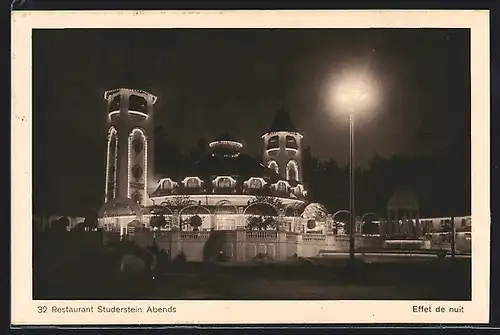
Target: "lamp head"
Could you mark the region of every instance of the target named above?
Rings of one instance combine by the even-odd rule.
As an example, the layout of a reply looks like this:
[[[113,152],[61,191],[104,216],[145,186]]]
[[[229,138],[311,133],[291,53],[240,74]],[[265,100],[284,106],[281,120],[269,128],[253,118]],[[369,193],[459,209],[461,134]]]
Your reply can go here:
[[[377,97],[377,86],[374,80],[366,73],[360,73],[352,72],[346,74],[340,78],[334,88],[334,98],[336,103],[341,109],[346,110],[351,113],[365,110],[374,104]]]

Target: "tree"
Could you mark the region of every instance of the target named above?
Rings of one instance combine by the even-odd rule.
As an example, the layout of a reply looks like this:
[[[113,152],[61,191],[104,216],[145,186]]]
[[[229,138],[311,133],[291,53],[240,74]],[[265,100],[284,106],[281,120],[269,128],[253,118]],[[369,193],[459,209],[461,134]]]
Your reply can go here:
[[[197,161],[203,158],[207,153],[208,143],[204,138],[200,138],[196,143],[196,145],[192,148],[191,148],[189,152],[188,157],[191,161]]]
[[[266,217],[262,222],[262,230],[267,230],[268,228],[275,229],[277,228],[277,226],[275,218],[271,217]]]
[[[98,223],[97,218],[93,217],[86,217],[83,223],[85,228],[89,230],[92,230],[98,227]]]
[[[362,233],[365,234],[375,234],[379,232],[379,226],[378,224],[373,222],[373,220],[369,220],[365,222],[364,222],[362,226]]]
[[[249,216],[247,220],[247,229],[252,230],[254,230],[261,229],[263,220],[261,216]]]
[[[64,216],[60,218],[51,222],[51,231],[58,232],[63,232],[67,230],[67,228],[70,224],[68,217]]]
[[[256,196],[253,200],[249,202],[249,206],[252,206],[253,214],[247,218],[247,228],[252,229],[257,229],[264,230],[269,228],[273,229],[277,229],[277,216],[279,215],[279,211],[284,209],[284,206],[281,200],[274,197],[266,196]]]
[[[201,226],[203,222],[202,218],[198,215],[194,215],[189,218],[189,223],[193,228],[194,231],[198,231],[200,226]]]
[[[165,227],[167,223],[163,214],[159,213],[154,215],[153,215],[150,220],[150,226],[154,228],[158,228]]]

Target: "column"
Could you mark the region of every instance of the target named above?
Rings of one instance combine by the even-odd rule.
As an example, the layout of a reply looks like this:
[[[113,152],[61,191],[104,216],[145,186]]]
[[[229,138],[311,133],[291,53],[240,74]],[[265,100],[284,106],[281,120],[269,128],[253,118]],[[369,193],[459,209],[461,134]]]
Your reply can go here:
[[[172,260],[176,258],[182,251],[182,242],[180,239],[180,232],[178,228],[179,227],[173,227],[171,231],[170,232],[170,241],[169,246],[170,244],[170,250],[169,254]]]
[[[385,234],[387,237],[391,237],[392,233],[391,224],[392,222],[391,211],[389,208],[387,211],[387,223],[385,224],[385,228],[386,234]]]
[[[399,215],[398,210],[394,210],[394,224],[393,229],[394,227],[393,235],[398,235],[400,232],[399,219]]]
[[[240,227],[236,229],[236,235],[235,252],[236,260],[239,261],[245,261],[246,259],[246,247],[247,249],[246,240],[246,229]]]
[[[287,259],[287,232],[282,230],[281,230],[277,232],[277,243],[275,251],[276,255],[276,259],[280,260],[284,260]]]
[[[409,223],[410,235],[412,238],[416,237],[415,231],[415,227],[413,222],[413,218],[412,211],[413,210],[408,211],[408,217]]]
[[[419,237],[419,238],[423,236],[423,230],[421,224],[419,220],[419,212],[417,208],[415,211],[415,218],[417,230],[417,237]]]
[[[216,214],[212,214],[210,217],[211,222],[210,223],[211,226],[210,229],[212,231],[217,229],[216,224]]]
[[[381,219],[379,222],[379,231],[380,239],[384,239],[386,235],[387,231],[387,225],[385,221]]]

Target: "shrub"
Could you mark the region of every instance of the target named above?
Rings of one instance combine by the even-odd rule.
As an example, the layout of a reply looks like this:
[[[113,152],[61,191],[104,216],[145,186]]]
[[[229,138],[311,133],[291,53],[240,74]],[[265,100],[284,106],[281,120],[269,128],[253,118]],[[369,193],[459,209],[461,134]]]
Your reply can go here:
[[[185,263],[187,260],[185,254],[182,252],[180,253],[175,257],[174,261],[181,263]]]

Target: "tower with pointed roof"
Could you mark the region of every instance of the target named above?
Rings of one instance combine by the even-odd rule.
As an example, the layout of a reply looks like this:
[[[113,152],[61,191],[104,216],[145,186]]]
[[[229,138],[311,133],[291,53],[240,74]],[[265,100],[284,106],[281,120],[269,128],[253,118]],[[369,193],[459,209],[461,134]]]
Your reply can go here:
[[[131,61],[116,82],[112,83],[112,89],[105,92],[104,97],[107,103],[107,141],[105,187],[105,202],[115,198],[130,199],[140,205],[147,206],[151,202],[149,196],[154,190],[157,182],[154,173],[154,134],[153,107],[157,99],[155,95],[145,90],[149,87],[143,83],[141,73],[134,70],[134,66],[139,66]]]
[[[264,164],[276,172],[285,180],[292,184],[302,184],[302,151],[301,140],[303,137],[294,125],[288,111],[282,108],[277,111],[271,125],[270,129],[262,135],[264,147],[263,154]]]

